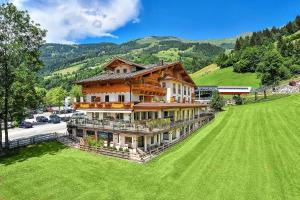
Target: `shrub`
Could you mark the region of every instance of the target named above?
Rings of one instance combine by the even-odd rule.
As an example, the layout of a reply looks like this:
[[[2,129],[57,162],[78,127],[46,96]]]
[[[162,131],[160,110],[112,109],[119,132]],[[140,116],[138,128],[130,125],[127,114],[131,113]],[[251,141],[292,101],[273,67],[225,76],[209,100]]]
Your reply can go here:
[[[123,151],[123,148],[121,147],[120,146],[119,151]]]
[[[242,105],[243,103],[243,98],[239,95],[235,96],[237,95],[233,96],[233,99],[237,105]]]
[[[213,94],[213,96],[210,102],[210,107],[214,109],[216,111],[221,111],[225,104],[225,102],[224,98],[220,95],[218,91],[214,91]]]

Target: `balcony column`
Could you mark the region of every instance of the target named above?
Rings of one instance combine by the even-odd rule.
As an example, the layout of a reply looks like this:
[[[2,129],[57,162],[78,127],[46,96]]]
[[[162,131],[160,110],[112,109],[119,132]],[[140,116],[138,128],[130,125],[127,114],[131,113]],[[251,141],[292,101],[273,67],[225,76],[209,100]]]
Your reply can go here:
[[[145,134],[144,139],[144,150],[146,153],[147,149],[147,136]]]
[[[158,139],[158,145],[162,144],[161,143],[161,134],[157,134],[157,139],[158,137],[157,141]]]

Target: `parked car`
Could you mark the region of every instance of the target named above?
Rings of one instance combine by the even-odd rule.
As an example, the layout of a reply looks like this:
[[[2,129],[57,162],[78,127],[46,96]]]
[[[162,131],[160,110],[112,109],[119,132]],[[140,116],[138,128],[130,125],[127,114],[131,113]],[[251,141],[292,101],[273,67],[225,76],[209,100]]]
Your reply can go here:
[[[54,111],[52,107],[48,107],[47,110],[47,112],[53,112]]]
[[[43,114],[43,110],[42,109],[38,109],[36,110],[37,114]]]
[[[59,114],[61,113],[57,110],[54,110],[53,109],[52,114]]]
[[[49,121],[47,117],[43,116],[39,116],[37,117],[36,118],[36,122],[48,122]]]
[[[33,126],[34,125],[30,122],[29,122],[24,121],[20,123],[19,128],[32,128]]]
[[[34,117],[33,113],[29,113],[28,115],[28,119],[34,119]]]
[[[82,118],[84,118],[85,114],[86,113],[80,112],[76,112],[72,114],[71,119]]]
[[[55,114],[53,114],[49,116],[49,123],[55,123],[53,124],[60,123],[61,122],[61,118],[57,115]]]

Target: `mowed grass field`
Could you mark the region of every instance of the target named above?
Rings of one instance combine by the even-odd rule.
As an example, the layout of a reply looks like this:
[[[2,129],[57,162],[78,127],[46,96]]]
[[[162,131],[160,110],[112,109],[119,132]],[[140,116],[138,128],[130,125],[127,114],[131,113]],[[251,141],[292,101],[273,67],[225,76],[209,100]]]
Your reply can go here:
[[[0,164],[0,199],[22,199],[26,200],[33,199],[138,199],[186,199],[265,200],[274,200],[281,199],[296,200],[300,198],[300,96],[296,95],[266,102],[226,108],[226,110],[218,114],[216,119],[183,142],[147,163],[140,164],[66,148],[55,142],[46,143],[24,149],[18,154],[9,158],[1,159]]]
[[[233,72],[233,68],[231,67],[227,67],[229,68],[225,68],[212,71],[204,74],[202,73],[196,72],[190,76],[192,77],[192,78],[196,84],[196,85],[200,85],[204,86],[207,85],[228,86],[250,86],[255,88],[259,87],[259,80],[256,73],[239,73]]]

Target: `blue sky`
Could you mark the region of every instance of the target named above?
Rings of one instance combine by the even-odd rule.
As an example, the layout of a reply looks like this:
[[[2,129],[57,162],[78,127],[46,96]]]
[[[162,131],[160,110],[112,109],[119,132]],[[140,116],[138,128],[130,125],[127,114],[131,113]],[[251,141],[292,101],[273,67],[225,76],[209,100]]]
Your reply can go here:
[[[48,31],[47,41],[52,42],[75,43],[80,43],[101,42],[106,41],[119,43],[133,39],[154,35],[163,36],[176,36],[184,38],[197,40],[202,39],[225,38],[234,36],[244,32],[251,32],[274,26],[282,26],[287,22],[294,19],[295,15],[300,15],[300,1],[294,0],[250,0],[212,0],[208,1],[194,0],[88,0],[66,0],[62,1],[56,0],[12,0],[20,9],[28,9],[34,20],[40,22]],[[54,15],[55,12],[58,16]]]

